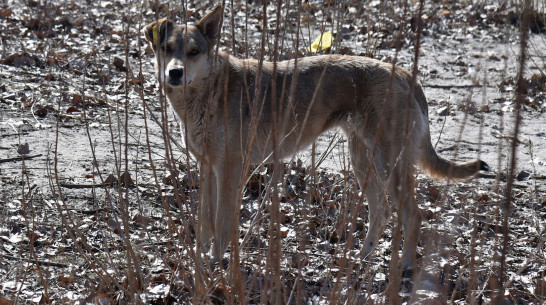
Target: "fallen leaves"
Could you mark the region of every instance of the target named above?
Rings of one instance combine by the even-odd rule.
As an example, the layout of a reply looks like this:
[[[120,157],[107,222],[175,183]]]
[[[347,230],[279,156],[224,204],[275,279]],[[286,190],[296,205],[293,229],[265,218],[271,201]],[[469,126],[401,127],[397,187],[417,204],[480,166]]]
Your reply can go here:
[[[119,57],[114,57],[113,62],[114,67],[118,68],[117,69],[117,70],[122,72],[126,71],[125,64],[124,60]]]
[[[61,283],[66,284],[73,284],[77,281],[75,277],[71,276],[65,276],[61,275],[58,277],[58,281]]]
[[[14,305],[15,303],[14,301],[7,299],[1,296],[0,297],[0,305]]]
[[[126,228],[146,279],[141,291],[143,302],[190,304],[195,291],[189,275],[194,275],[196,266],[191,259],[195,238],[200,175],[193,167],[180,167],[179,182],[164,167],[164,158],[155,164],[160,186],[155,186],[147,156],[129,159],[130,172],[112,170],[114,157],[123,155],[124,144],[105,142],[103,138],[117,137],[124,132],[116,127],[124,106],[136,112],[142,102],[135,91],[144,89],[145,100],[156,110],[157,87],[152,77],[152,55],[143,61],[143,75],[127,75],[128,69],[139,66],[138,58],[145,52],[145,46],[136,44],[140,29],[130,26],[156,15],[115,1],[17,2],[9,0],[0,9],[1,35],[5,45],[0,71],[1,155],[7,151],[17,157],[0,160],[5,165],[0,172],[0,205],[8,225],[0,230],[0,253],[5,259],[0,262],[0,275],[3,279],[0,305],[14,304],[10,296],[20,294],[19,302],[97,303],[124,302],[123,289],[127,288],[127,245],[123,241]],[[320,302],[320,295],[328,295],[336,283],[331,274],[345,276],[343,266],[353,263],[355,279],[364,274],[371,280],[364,285],[347,284],[348,294],[365,294],[366,300],[380,300],[389,274],[391,226],[386,227],[376,254],[364,263],[356,253],[366,232],[367,204],[350,171],[310,173],[306,167],[296,162],[286,166],[278,182],[281,207],[278,220],[283,254],[281,265],[282,279],[291,291],[299,286],[304,295],[297,303]],[[417,192],[428,230],[433,232],[448,260],[441,260],[446,292],[457,286],[456,303],[465,300],[471,232],[478,234],[479,284],[484,288],[495,265],[492,259],[498,240],[500,191],[489,185],[458,183],[447,189],[441,184],[420,178]],[[356,54],[394,60],[390,49],[400,47],[403,54],[416,38],[409,28],[400,41],[396,37],[400,25],[416,29],[417,18],[402,17],[402,9],[379,1],[350,1],[337,8],[339,1],[310,1],[302,3],[300,21],[293,11],[288,11],[284,37],[292,37],[291,22],[301,21],[312,30],[300,36],[299,47],[286,39],[280,52],[287,58],[299,58],[312,43],[316,50],[345,54]],[[510,38],[502,28],[517,21],[517,15],[496,4],[475,6],[445,1],[441,3],[428,3],[424,32],[426,43],[449,54],[451,62],[443,76],[442,59],[430,67],[432,77],[445,81],[445,73],[454,76],[443,89],[448,95],[462,78],[470,78],[480,62],[498,72],[514,59],[498,53],[466,53],[449,44],[448,38],[472,44],[471,37],[493,36],[495,44]],[[242,271],[260,287],[264,281],[263,264],[268,248],[270,168],[263,167],[250,177],[240,215],[243,235],[249,232],[248,242],[242,248]],[[521,186],[515,194],[514,217],[510,232],[514,235],[509,272],[522,267],[521,257],[536,257],[540,244],[546,202],[529,187],[537,176],[522,168],[516,177]],[[505,97],[517,92],[525,93],[524,109],[537,113],[544,112],[545,76],[534,69],[523,84],[515,84],[508,72],[501,80],[493,73],[488,85],[479,78],[479,85],[489,94],[498,84],[504,99],[496,104],[493,100],[476,109],[490,113],[513,110],[513,101]],[[51,146],[51,138],[34,132],[44,124],[55,125],[57,119],[65,142],[59,146],[60,187],[67,207],[61,215],[55,206],[61,203],[57,186],[48,194],[52,163],[32,163],[27,170],[30,182],[22,199],[21,158],[16,154],[39,150],[43,142]],[[248,17],[248,41],[225,27],[226,41],[233,39],[236,51],[254,58],[259,53],[259,36],[267,20],[270,36],[276,8],[268,6],[269,18],[263,18],[261,4],[237,2],[234,17],[237,27]],[[545,294],[544,266],[535,258],[508,290],[508,302],[531,303]],[[12,279],[16,269],[24,271],[26,261],[8,253],[29,253],[30,244],[34,246],[41,266],[47,266],[48,289],[53,292],[47,301],[42,292],[36,266],[31,264],[26,282]],[[220,303],[236,293],[231,286],[216,284],[203,290]],[[88,123],[99,160],[84,159],[79,151],[90,151],[87,137],[73,126],[83,126]],[[441,103],[431,108],[431,115],[456,117],[462,109]],[[96,278],[104,265],[109,275],[120,276],[121,291],[112,283],[101,286]],[[141,122],[126,145],[143,153],[143,127]],[[67,212],[71,215],[84,235],[80,237],[61,223]],[[146,4],[164,16],[177,10],[173,5],[151,2]],[[119,199],[128,202],[128,229],[120,219]],[[164,143],[156,139],[150,143],[154,157],[162,156]],[[196,8],[189,2],[186,16],[203,16],[207,7]],[[248,293],[249,303],[262,295],[262,289],[251,287]],[[338,252],[352,239],[354,244],[345,257]],[[140,113],[130,112],[130,121],[136,124],[143,118]],[[344,16],[340,27],[334,27],[337,11]],[[99,174],[95,166],[101,169],[107,188],[99,182]],[[472,81],[465,79],[464,90],[473,90]],[[218,269],[213,270],[210,280],[217,284]],[[116,198],[118,186],[129,195]],[[26,225],[24,216],[33,212],[29,218],[35,227]],[[82,256],[90,253],[96,261],[85,261]],[[68,150],[70,142],[85,144]],[[340,37],[340,46],[333,45],[333,37]],[[412,64],[403,57],[398,57],[400,64]],[[326,29],[331,36],[316,37]],[[485,293],[477,297],[482,303],[488,297]],[[541,31],[542,24],[537,21],[535,31]],[[349,211],[357,223],[345,217]],[[88,122],[81,120],[85,109]],[[114,123],[106,123],[110,113]],[[22,143],[33,140],[26,149]],[[25,163],[32,157],[25,154]],[[26,51],[19,50],[22,42]],[[454,241],[440,239],[447,236]]]
[[[24,52],[22,53],[17,53],[9,55],[0,61],[1,64],[17,67],[25,66],[34,67],[32,66],[40,67],[43,65],[41,60],[35,55],[31,55],[28,53]]]
[[[83,103],[83,96],[79,94],[73,94],[72,97],[71,104],[75,105],[79,105]]]
[[[71,106],[67,108],[66,113],[74,113],[76,112],[77,113],[82,111],[75,106]]]
[[[9,8],[5,9],[0,9],[0,17],[3,18],[9,18],[12,14],[12,10]]]

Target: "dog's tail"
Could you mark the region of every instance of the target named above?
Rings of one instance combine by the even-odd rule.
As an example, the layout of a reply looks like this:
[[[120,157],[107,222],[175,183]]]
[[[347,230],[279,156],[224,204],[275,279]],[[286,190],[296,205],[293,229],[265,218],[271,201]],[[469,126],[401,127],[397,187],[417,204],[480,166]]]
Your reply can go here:
[[[463,163],[458,163],[445,159],[437,154],[431,142],[430,134],[426,132],[426,135],[423,139],[423,153],[420,159],[420,166],[432,176],[441,178],[456,179],[462,179],[476,175],[480,171],[489,171],[489,167],[488,164],[481,160],[477,160]]]
[[[424,135],[421,140],[421,146],[422,152],[419,161],[420,166],[432,176],[440,178],[457,179],[467,178],[475,175],[480,171],[489,171],[489,166],[483,160],[478,160],[462,163],[458,163],[445,159],[437,154],[431,142],[430,133],[428,124],[425,125]],[[423,91],[421,86],[417,86],[415,93],[415,97],[423,116],[425,117],[428,123],[428,105]]]

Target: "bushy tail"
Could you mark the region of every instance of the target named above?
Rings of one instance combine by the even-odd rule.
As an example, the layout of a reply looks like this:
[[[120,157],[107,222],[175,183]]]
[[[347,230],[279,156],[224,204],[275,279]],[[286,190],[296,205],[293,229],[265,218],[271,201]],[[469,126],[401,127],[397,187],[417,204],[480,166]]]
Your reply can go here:
[[[462,163],[456,163],[449,160],[445,159],[438,155],[432,146],[430,136],[426,136],[423,140],[424,151],[420,159],[420,166],[432,176],[453,179],[461,179],[473,176],[482,170],[485,171],[489,171],[489,167],[483,160],[478,160]]]

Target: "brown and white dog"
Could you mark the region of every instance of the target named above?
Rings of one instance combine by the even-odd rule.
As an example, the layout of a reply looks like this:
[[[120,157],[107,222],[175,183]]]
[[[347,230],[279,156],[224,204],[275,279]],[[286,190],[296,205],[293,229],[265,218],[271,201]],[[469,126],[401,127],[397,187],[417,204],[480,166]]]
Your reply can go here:
[[[315,56],[274,63],[249,59],[241,60],[216,49],[223,18],[223,7],[218,6],[195,25],[176,25],[170,20],[162,19],[146,26],[143,31],[155,53],[158,78],[163,84],[163,90],[185,128],[186,144],[199,163],[202,177],[200,192],[200,212],[198,240],[206,249],[214,236],[215,255],[222,255],[231,241],[237,240],[240,188],[243,181],[245,160],[255,164],[270,160],[274,149],[278,158],[291,156],[314,141],[319,135],[334,127],[340,127],[347,136],[351,160],[358,183],[366,195],[369,207],[369,228],[362,253],[367,257],[376,245],[390,214],[386,193],[398,207],[404,230],[404,268],[415,266],[415,254],[420,231],[421,215],[414,194],[415,165],[419,165],[434,176],[456,179],[473,176],[480,170],[488,170],[487,164],[480,160],[458,164],[438,156],[432,145],[429,131],[427,102],[420,84],[411,89],[412,75],[404,69],[366,57],[331,55]]]

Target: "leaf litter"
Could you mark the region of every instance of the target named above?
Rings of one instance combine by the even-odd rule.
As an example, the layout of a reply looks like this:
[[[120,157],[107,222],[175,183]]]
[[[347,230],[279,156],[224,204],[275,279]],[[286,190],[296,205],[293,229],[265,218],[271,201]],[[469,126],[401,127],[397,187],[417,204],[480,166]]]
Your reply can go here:
[[[180,151],[175,153],[182,166],[176,174],[167,169],[160,128],[149,123],[150,147],[146,145],[140,87],[153,115],[162,116],[151,56],[139,38],[141,24],[153,20],[155,13],[180,19],[181,6],[169,2],[77,1],[5,1],[0,5],[2,51],[0,69],[0,304],[19,302],[133,302],[185,304],[191,302],[196,291],[191,278],[196,269],[188,247],[195,244],[199,173]],[[525,89],[522,135],[519,139],[518,172],[510,218],[510,245],[507,259],[508,279],[504,301],[515,304],[540,303],[546,298],[544,239],[546,212],[545,186],[546,158],[544,53],[544,10],[537,9],[532,16],[529,70],[524,87],[515,84],[518,9],[492,1],[466,5],[456,2],[426,3],[419,75],[429,99],[432,137],[438,140],[437,149],[447,156],[467,161],[475,157],[479,142],[481,157],[495,167],[495,173],[470,181],[445,184],[419,175],[416,191],[425,220],[419,254],[423,272],[411,282],[405,278],[401,294],[405,300],[450,300],[462,304],[469,301],[490,302],[499,286],[498,275],[507,162],[506,150],[511,144],[513,92]],[[310,152],[302,153],[296,161],[286,163],[280,185],[281,284],[285,302],[319,304],[328,302],[333,293],[349,304],[384,303],[389,281],[393,216],[373,257],[363,262],[358,256],[366,230],[367,205],[353,178],[348,161],[341,158],[345,143],[340,135],[318,141],[318,151],[334,141],[334,152],[325,156],[323,165],[312,172]],[[330,30],[334,38],[331,48],[322,52],[365,55],[411,68],[417,19],[404,16],[402,6],[388,5],[380,1],[346,3],[310,1],[301,6],[301,43],[294,49],[297,9],[281,6],[288,11],[281,58],[300,57],[319,34]],[[265,254],[270,246],[271,168],[264,167],[255,172],[245,189],[241,214],[241,268],[246,280],[246,303],[255,304],[270,297],[263,294],[262,284],[267,282]],[[264,19],[261,4],[236,3],[226,11],[236,13],[234,23],[242,29],[248,21],[248,33],[232,31],[226,21],[221,46],[239,55],[259,56]],[[130,298],[131,277],[127,257],[127,237],[137,253],[144,284],[135,300]],[[218,304],[226,303],[234,292],[230,284],[210,285],[210,302]],[[119,168],[125,129],[128,133],[129,171]],[[186,14],[195,19],[210,9],[188,3]],[[268,5],[268,30],[274,29],[276,5]],[[137,71],[139,55],[143,57],[143,75],[129,75],[127,70]],[[131,118],[126,130],[121,124],[126,107]],[[402,20],[408,20],[401,38],[396,38]],[[55,147],[55,125],[59,124],[59,146]],[[155,184],[154,169],[160,172],[159,186]],[[175,133],[176,123],[171,116],[168,124]],[[221,272],[213,265],[211,280]],[[51,170],[57,165],[59,182]],[[57,149],[58,165],[52,157]],[[344,24],[336,24],[340,15]]]

